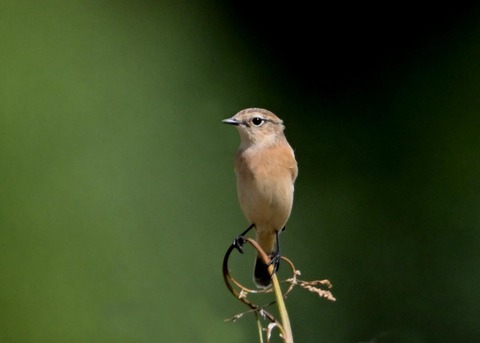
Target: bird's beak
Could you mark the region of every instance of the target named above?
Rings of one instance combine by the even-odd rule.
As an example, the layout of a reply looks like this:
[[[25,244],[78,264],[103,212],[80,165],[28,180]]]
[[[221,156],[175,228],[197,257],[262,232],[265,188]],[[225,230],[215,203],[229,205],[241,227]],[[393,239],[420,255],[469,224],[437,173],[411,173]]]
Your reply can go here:
[[[231,118],[226,119],[222,120],[223,123],[238,126],[236,125],[240,125],[241,122],[237,121],[238,120]]]

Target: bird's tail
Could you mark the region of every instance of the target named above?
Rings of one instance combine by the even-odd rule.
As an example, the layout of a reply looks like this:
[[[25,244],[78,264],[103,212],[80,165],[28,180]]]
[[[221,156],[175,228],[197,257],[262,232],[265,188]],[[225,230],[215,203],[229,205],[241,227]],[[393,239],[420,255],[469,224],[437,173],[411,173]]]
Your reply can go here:
[[[276,231],[268,229],[269,230],[264,230],[260,227],[257,227],[256,234],[256,240],[259,245],[267,255],[269,255],[270,259],[277,257],[278,252],[274,248],[278,235]],[[271,283],[272,276],[269,271],[269,264],[264,263],[262,259],[258,255],[255,262],[254,273],[254,280],[258,287],[265,288],[269,287]],[[274,272],[278,271],[278,258],[274,264]]]
[[[257,257],[255,262],[254,273],[254,280],[257,285],[258,286],[264,288],[268,287],[271,283],[271,276],[268,269],[268,265],[264,263],[262,259],[259,257]]]
[[[272,279],[271,281],[272,276],[269,271],[269,264],[264,263],[264,261],[259,257],[257,257],[255,262],[254,273],[254,280],[258,287],[265,288],[269,287],[272,281]],[[277,263],[274,263],[274,271],[275,273],[278,269],[279,265],[278,261]]]

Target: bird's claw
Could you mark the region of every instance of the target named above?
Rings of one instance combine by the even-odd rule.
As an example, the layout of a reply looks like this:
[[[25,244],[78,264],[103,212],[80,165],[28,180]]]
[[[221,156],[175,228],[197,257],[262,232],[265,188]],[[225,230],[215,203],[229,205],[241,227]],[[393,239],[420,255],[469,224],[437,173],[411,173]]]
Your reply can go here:
[[[232,244],[234,248],[236,248],[239,252],[243,254],[244,253],[243,248],[244,245],[246,241],[245,240],[243,236],[244,235],[239,235],[239,236],[235,238]]]
[[[244,237],[254,226],[254,224],[251,224],[247,229],[234,239],[232,246],[238,250],[239,252],[243,254],[243,247],[246,241]]]
[[[273,265],[274,267],[274,272],[277,272],[279,268],[280,263],[280,259],[281,257],[279,253],[275,253],[270,256],[271,258],[271,259],[267,265],[268,266]]]

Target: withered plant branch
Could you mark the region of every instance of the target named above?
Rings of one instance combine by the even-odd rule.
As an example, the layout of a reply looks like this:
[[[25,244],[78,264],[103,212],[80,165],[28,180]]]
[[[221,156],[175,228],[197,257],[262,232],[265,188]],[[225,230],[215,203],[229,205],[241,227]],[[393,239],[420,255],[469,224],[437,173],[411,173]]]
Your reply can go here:
[[[263,308],[264,306],[260,306],[253,303],[246,299],[246,294],[251,293],[261,293],[263,290],[252,290],[247,288],[242,285],[232,277],[229,271],[228,267],[228,263],[229,257],[231,253],[236,247],[232,244],[227,251],[224,257],[222,269],[225,283],[230,292],[238,299],[248,306],[255,312],[260,313],[264,317],[265,317],[272,322],[276,322],[276,318]],[[232,283],[234,283],[237,287],[241,288],[241,292],[239,292],[233,288]],[[244,314],[242,314],[233,318],[235,320],[241,317]],[[246,237],[245,241],[250,242],[251,240]],[[269,304],[265,306],[271,305]]]
[[[276,324],[269,327],[270,334],[273,327],[277,327],[280,331],[286,343],[293,343],[293,336],[292,336],[290,323],[284,302],[283,300],[284,296],[281,291],[278,280],[274,271],[274,264],[269,264],[269,272],[272,276],[273,290],[275,294],[276,300],[264,306],[260,306],[253,303],[246,299],[246,295],[249,293],[265,293],[272,292],[272,289],[262,290],[253,290],[245,287],[233,278],[230,273],[228,267],[228,263],[229,257],[235,246],[232,244],[226,252],[223,263],[223,275],[227,287],[234,296],[248,306],[253,311],[270,320],[270,322]],[[245,242],[250,243],[257,251],[259,255],[267,265],[270,261],[270,259],[257,243],[255,240],[248,238],[244,238]],[[264,309],[264,307],[277,303],[282,323],[279,322],[274,316]],[[241,289],[240,293],[233,288],[232,283]],[[243,313],[234,317],[233,320],[240,318],[245,313]],[[292,266],[294,265],[288,259],[281,257],[285,260]],[[291,284],[287,293],[293,288]]]
[[[324,279],[326,280],[305,281],[297,279],[296,275],[300,274],[299,270],[294,277],[286,280],[286,282],[292,283],[290,287],[297,285],[313,293],[315,293],[320,297],[325,298],[331,301],[336,301],[336,299],[333,295],[329,290],[325,290],[318,287],[319,285],[327,287],[329,289],[333,287],[329,280]]]
[[[281,256],[281,259],[289,265],[293,273],[292,277],[282,282],[290,285],[283,295],[275,272],[273,263],[269,265],[269,271],[272,276],[272,287],[265,289],[249,289],[236,280],[229,272],[228,261],[231,253],[236,247],[232,244],[226,252],[223,263],[223,274],[226,285],[230,292],[238,299],[248,306],[251,310],[238,314],[229,320],[235,321],[247,313],[254,312],[256,317],[259,330],[260,342],[263,343],[262,327],[260,321],[260,317],[267,319],[271,322],[266,329],[267,335],[267,343],[269,343],[273,328],[278,328],[285,343],[293,343],[293,337],[287,311],[285,306],[284,299],[292,291],[295,286],[299,286],[321,297],[334,302],[336,299],[328,289],[333,288],[329,280],[324,280],[306,281],[298,279],[300,272],[288,258]],[[247,299],[247,295],[251,293],[256,294],[274,292],[276,300],[261,306],[252,302]],[[258,254],[265,264],[269,264],[270,259],[260,247],[255,240],[248,238],[244,238],[244,241],[249,243],[257,250]],[[264,308],[276,303],[280,314],[281,323],[270,313]],[[240,291],[235,290],[234,286],[238,287]],[[322,286],[328,290],[322,289]]]

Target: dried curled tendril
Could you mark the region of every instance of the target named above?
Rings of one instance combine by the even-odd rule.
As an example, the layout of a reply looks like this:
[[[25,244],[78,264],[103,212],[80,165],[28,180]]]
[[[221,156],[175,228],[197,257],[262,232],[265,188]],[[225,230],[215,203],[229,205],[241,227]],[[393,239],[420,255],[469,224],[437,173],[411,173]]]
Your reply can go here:
[[[230,292],[238,299],[250,308],[251,310],[238,314],[226,321],[235,321],[247,313],[254,312],[262,317],[267,319],[281,330],[281,325],[272,314],[268,312],[265,308],[276,303],[276,300],[264,305],[256,304],[247,299],[248,294],[272,293],[272,288],[262,289],[251,289],[245,286],[235,279],[231,274],[228,267],[229,257],[236,246],[233,243],[228,249],[224,257],[223,264],[223,274],[226,285]],[[281,259],[287,263],[292,271],[292,277],[282,282],[290,285],[283,295],[285,299],[295,286],[299,286],[316,294],[320,297],[325,298],[331,301],[335,301],[336,299],[329,290],[332,286],[329,280],[302,281],[296,277],[302,274],[295,267],[291,260],[281,255]],[[256,242],[255,240],[248,238],[242,238],[244,242],[250,244],[261,254],[266,255]],[[322,286],[328,289],[323,289],[318,286]]]

